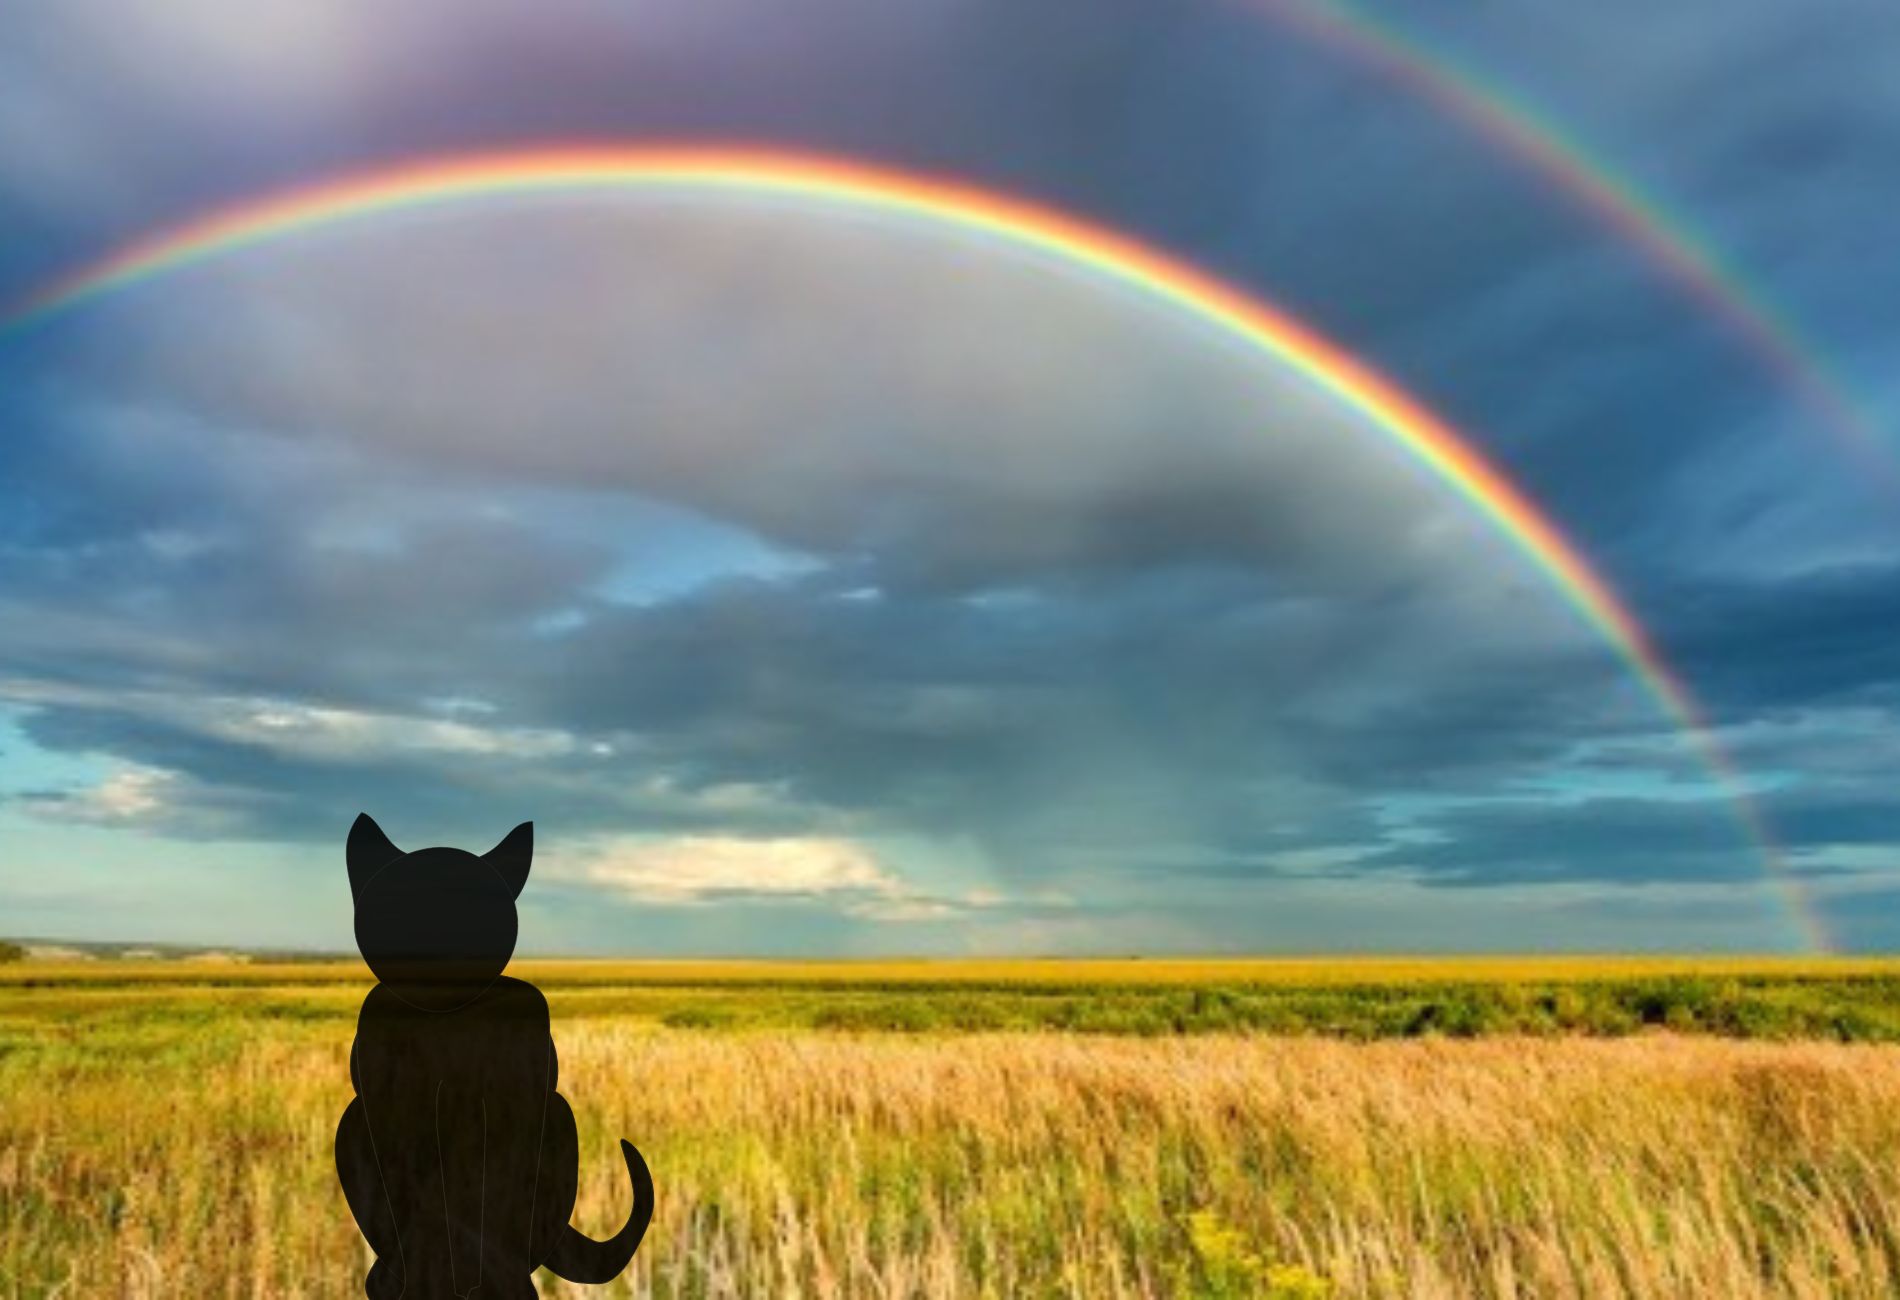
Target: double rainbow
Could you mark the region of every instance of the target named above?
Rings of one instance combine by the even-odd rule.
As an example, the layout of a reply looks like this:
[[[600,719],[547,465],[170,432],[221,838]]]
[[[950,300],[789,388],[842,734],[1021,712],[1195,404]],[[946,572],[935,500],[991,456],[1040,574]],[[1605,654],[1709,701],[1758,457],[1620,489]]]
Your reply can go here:
[[[1810,947],[1826,949],[1828,937],[1788,871],[1765,825],[1691,695],[1621,600],[1541,510],[1442,420],[1381,375],[1287,314],[1171,256],[1118,233],[1043,206],[954,181],[811,156],[746,149],[675,147],[545,149],[441,159],[352,175],[232,206],[138,241],[53,283],[0,317],[0,339],[16,336],[84,303],[195,264],[333,223],[365,221],[380,214],[535,192],[656,191],[737,192],[846,207],[986,236],[1090,272],[1224,331],[1294,371],[1375,426],[1405,455],[1465,500],[1497,533],[1535,567],[1635,674],[1732,800],[1738,819]]]

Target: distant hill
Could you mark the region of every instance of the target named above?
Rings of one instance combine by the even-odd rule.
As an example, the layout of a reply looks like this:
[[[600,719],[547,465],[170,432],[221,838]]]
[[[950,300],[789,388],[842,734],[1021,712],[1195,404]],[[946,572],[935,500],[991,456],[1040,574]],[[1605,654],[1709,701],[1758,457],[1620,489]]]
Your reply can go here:
[[[221,945],[161,943],[142,941],[101,941],[19,936],[0,939],[0,960],[23,958],[33,960],[167,961],[172,960],[287,963],[335,961],[351,954],[313,950],[245,949]]]

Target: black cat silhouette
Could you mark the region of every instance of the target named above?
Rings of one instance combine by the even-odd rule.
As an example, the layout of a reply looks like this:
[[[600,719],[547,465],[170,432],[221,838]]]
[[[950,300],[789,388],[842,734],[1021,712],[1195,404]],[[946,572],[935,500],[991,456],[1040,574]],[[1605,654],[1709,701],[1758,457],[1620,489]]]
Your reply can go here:
[[[450,1297],[510,1300],[538,1295],[531,1276],[540,1265],[573,1282],[603,1283],[621,1274],[636,1251],[655,1207],[652,1179],[637,1149],[622,1140],[635,1203],[625,1226],[607,1242],[589,1239],[568,1224],[578,1188],[578,1148],[574,1113],[556,1089],[557,1063],[546,1001],[532,984],[502,975],[518,938],[515,901],[526,881],[532,857],[532,823],[523,823],[483,857],[448,847],[402,853],[364,813],[350,830],[346,852],[359,949],[379,981],[363,1002],[349,1065],[356,1096],[344,1112],[336,1136],[336,1167],[351,1213],[377,1257],[364,1284],[369,1300],[435,1300]]]

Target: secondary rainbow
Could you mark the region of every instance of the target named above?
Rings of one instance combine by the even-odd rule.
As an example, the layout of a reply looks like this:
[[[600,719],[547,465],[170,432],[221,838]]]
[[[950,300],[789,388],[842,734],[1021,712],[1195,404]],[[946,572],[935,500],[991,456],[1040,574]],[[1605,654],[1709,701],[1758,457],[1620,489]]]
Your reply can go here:
[[[15,336],[94,299],[210,259],[335,223],[497,196],[624,189],[740,192],[846,206],[980,234],[1090,272],[1224,331],[1283,364],[1366,419],[1420,467],[1462,497],[1538,570],[1636,675],[1732,800],[1739,820],[1809,946],[1826,950],[1829,938],[1784,863],[1768,829],[1693,698],[1617,595],[1539,509],[1446,423],[1381,375],[1294,318],[1185,262],[1115,231],[1039,204],[956,181],[817,156],[741,148],[645,146],[552,148],[427,160],[343,177],[240,203],[139,240],[50,284],[0,317],[0,339]]]
[[[1241,0],[1247,5],[1374,69],[1460,123],[1596,217],[1723,326],[1730,336],[1803,402],[1848,454],[1871,471],[1888,491],[1900,492],[1900,458],[1882,422],[1811,342],[1703,238],[1659,201],[1517,96],[1396,25],[1344,0]]]

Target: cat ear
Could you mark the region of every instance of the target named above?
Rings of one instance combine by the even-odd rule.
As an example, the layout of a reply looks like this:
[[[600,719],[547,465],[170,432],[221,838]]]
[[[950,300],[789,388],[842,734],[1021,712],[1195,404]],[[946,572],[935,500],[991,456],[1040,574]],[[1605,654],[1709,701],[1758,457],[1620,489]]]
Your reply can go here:
[[[386,836],[377,824],[367,813],[362,813],[354,822],[349,833],[346,848],[346,861],[353,895],[384,867],[404,854]]]
[[[533,822],[524,822],[517,826],[494,848],[482,857],[494,869],[511,892],[512,897],[518,897],[524,887],[529,873],[533,851]]]

